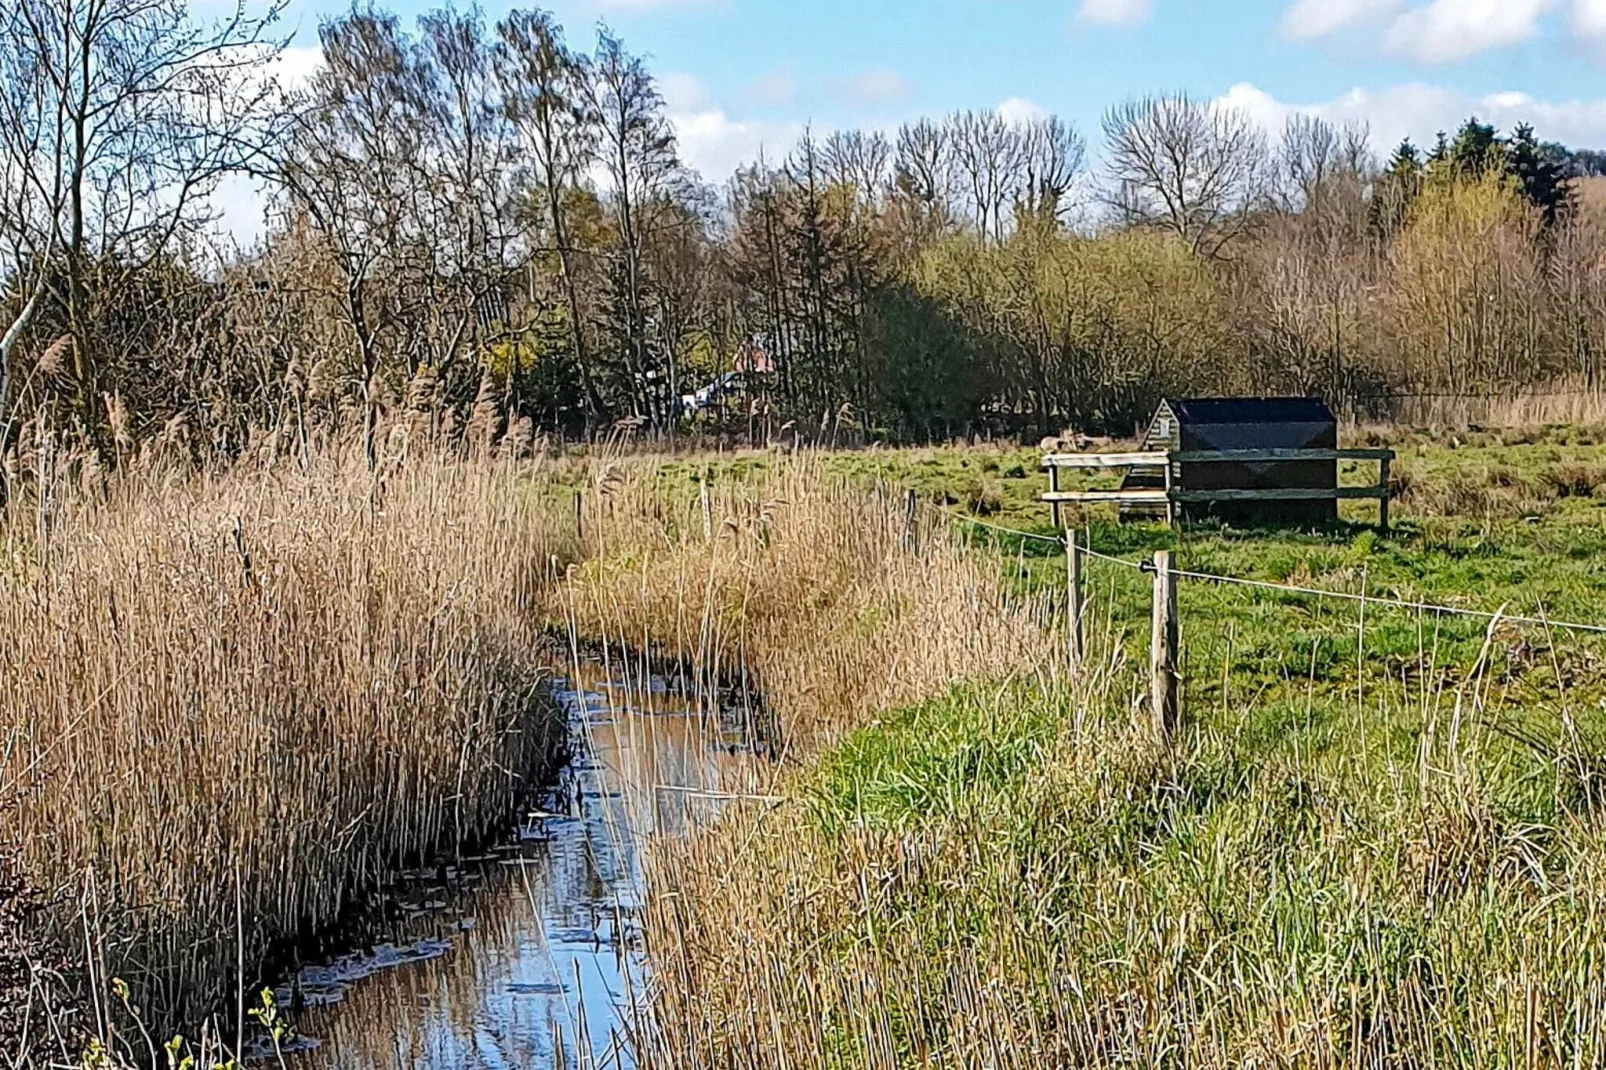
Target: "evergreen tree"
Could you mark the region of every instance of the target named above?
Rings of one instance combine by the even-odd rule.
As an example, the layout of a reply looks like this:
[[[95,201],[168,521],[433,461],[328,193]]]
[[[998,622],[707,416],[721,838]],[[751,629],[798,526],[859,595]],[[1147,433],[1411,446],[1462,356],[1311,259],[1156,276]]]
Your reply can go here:
[[[1571,194],[1570,185],[1565,172],[1565,150],[1553,144],[1540,144],[1535,137],[1533,128],[1527,124],[1520,124],[1516,128],[1506,150],[1506,168],[1519,185],[1526,200],[1543,213],[1547,225],[1553,224],[1567,209]]]
[[[1498,137],[1494,125],[1482,123],[1474,115],[1463,124],[1448,149],[1448,160],[1456,177],[1477,178],[1506,167],[1506,144]]]
[[[1385,238],[1393,235],[1402,227],[1411,206],[1421,191],[1425,170],[1420,150],[1407,138],[1395,150],[1377,186],[1376,194],[1371,203],[1371,226],[1375,234]],[[1444,136],[1440,134],[1440,148],[1444,148]]]

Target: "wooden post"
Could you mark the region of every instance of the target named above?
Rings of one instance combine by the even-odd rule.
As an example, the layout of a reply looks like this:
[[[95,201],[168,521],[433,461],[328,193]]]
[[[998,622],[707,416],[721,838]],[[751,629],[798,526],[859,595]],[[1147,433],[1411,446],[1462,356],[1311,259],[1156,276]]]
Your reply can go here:
[[[1070,673],[1073,678],[1080,673],[1084,655],[1083,638],[1082,555],[1075,530],[1067,530],[1065,534],[1068,573],[1067,584],[1067,610],[1068,652]]]
[[[1060,490],[1059,465],[1052,465],[1049,470],[1050,478],[1050,491],[1057,494]],[[1051,503],[1052,517],[1055,529],[1059,531],[1062,527],[1062,515],[1061,504],[1056,500]]]
[[[1382,532],[1388,533],[1390,525],[1390,460],[1385,457],[1380,460],[1380,484],[1381,492],[1379,510],[1379,525]]]
[[[1174,526],[1176,522],[1176,504],[1172,496],[1174,489],[1173,462],[1168,452],[1164,468],[1164,486],[1167,496],[1166,507],[1166,517],[1168,526]]]
[[[574,522],[576,539],[583,542],[584,537],[583,522],[583,492],[577,488],[574,497]]]
[[[904,541],[906,549],[912,553],[917,552],[917,495],[914,489],[907,489],[905,499],[905,524]]]
[[[713,537],[713,527],[711,501],[706,476],[700,483],[700,501],[705,542],[711,542]]]
[[[1156,551],[1153,562],[1154,576],[1151,649],[1151,705],[1152,725],[1156,738],[1167,747],[1172,746],[1180,728],[1179,627],[1173,553],[1169,551]]]

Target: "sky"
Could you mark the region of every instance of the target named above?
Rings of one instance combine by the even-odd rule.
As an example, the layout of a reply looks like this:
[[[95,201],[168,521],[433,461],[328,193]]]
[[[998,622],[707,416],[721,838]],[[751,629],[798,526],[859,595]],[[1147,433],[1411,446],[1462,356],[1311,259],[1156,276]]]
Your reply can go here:
[[[547,0],[575,46],[589,47],[600,21],[650,61],[677,131],[683,159],[716,184],[761,153],[779,160],[806,127],[888,129],[907,119],[965,108],[999,109],[1008,117],[1054,112],[1086,135],[1097,167],[1100,119],[1107,108],[1130,98],[1176,90],[1236,107],[1272,130],[1297,110],[1370,125],[1379,156],[1408,136],[1425,143],[1473,113],[1503,128],[1529,121],[1543,139],[1606,149],[1606,0]],[[293,0],[286,17],[296,36],[284,65],[292,77],[315,64],[317,24],[346,10],[350,0]],[[440,0],[375,0],[411,20]],[[481,0],[488,20],[500,16],[508,0]]]

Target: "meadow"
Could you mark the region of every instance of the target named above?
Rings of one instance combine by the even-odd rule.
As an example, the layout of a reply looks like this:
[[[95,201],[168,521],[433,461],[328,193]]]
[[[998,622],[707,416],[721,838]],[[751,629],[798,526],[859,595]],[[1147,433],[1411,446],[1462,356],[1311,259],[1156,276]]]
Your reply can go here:
[[[1156,748],[1143,719],[1149,576],[1094,559],[1090,667],[1073,683],[1028,657],[1013,674],[977,674],[826,740],[789,775],[787,805],[737,816],[698,839],[662,847],[650,947],[670,985],[659,1008],[664,1066],[1039,1066],[1043,1065],[1508,1066],[1589,1065],[1602,1059],[1603,935],[1593,907],[1606,858],[1598,830],[1605,723],[1599,635],[1196,582],[1181,588],[1187,729],[1174,752]],[[1387,598],[1598,624],[1606,581],[1592,565],[1606,532],[1598,438],[1566,427],[1519,433],[1367,436],[1399,448],[1400,524],[1385,537],[1358,512],[1330,531],[1302,534],[1118,526],[1094,512],[1079,518],[1094,549],[1135,563],[1154,548],[1174,548],[1184,569]],[[1031,451],[967,449],[831,458],[849,481],[915,486],[931,509],[1047,535]],[[953,531],[1014,595],[1051,596],[1065,581],[1058,548],[954,520]]]
[[[1398,449],[1396,530],[1375,532],[1361,506],[1330,530],[1301,533],[1121,526],[1094,510],[1073,518],[1102,557],[1088,561],[1090,660],[1073,677],[1064,658],[1064,554],[1053,541],[1036,451],[1006,447],[666,455],[555,451],[529,458],[419,454],[369,473],[355,457],[212,472],[133,471],[94,489],[56,484],[10,513],[0,627],[6,674],[5,824],[18,871],[51,901],[49,932],[78,951],[77,1015],[44,1031],[57,1054],[94,1035],[139,1054],[121,999],[175,1021],[236,998],[284,939],[338,922],[365,890],[407,860],[444,856],[497,829],[562,756],[544,675],[554,635],[678,658],[710,679],[745,677],[762,693],[777,751],[752,804],[652,853],[646,940],[655,993],[640,1061],[663,1066],[1417,1065],[1532,1066],[1599,1061],[1606,938],[1591,908],[1606,862],[1598,810],[1606,796],[1606,636],[1188,580],[1182,587],[1186,730],[1170,752],[1147,737],[1143,707],[1150,579],[1133,567],[1155,548],[1175,549],[1185,570],[1567,622],[1606,622],[1594,556],[1606,546],[1606,445],[1583,429],[1449,435],[1372,430],[1354,437]],[[906,523],[904,488],[917,492],[916,524]]]

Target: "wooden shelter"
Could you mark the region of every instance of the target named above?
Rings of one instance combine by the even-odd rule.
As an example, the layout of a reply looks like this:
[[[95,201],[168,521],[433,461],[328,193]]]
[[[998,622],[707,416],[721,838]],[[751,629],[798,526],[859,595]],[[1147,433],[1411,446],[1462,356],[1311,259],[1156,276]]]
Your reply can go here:
[[[1205,398],[1168,400],[1159,405],[1138,453],[1050,455],[1043,460],[1051,475],[1051,491],[1044,499],[1055,505],[1071,502],[1116,501],[1122,518],[1163,516],[1170,521],[1217,520],[1237,526],[1315,526],[1337,520],[1339,499],[1374,498],[1380,502],[1380,524],[1388,527],[1388,468],[1394,454],[1386,450],[1338,450],[1337,421],[1324,402],[1314,398]],[[1128,469],[1119,490],[1067,491],[1059,486],[1060,469]],[[1380,462],[1380,477],[1377,486],[1339,487],[1338,461],[1359,460]]]

